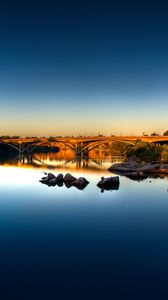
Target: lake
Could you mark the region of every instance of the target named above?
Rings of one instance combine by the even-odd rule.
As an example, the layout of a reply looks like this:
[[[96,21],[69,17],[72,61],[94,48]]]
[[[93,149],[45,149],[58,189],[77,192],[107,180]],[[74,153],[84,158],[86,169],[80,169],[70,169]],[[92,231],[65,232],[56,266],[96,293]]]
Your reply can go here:
[[[134,181],[124,177],[120,177],[120,185],[118,190],[100,192],[102,191],[96,186],[101,177],[114,175],[106,170],[113,162],[120,161],[121,157],[113,157],[109,155],[93,155],[91,159],[85,160],[74,158],[72,154],[60,151],[60,153],[40,154],[4,162],[0,166],[0,283],[1,291],[4,296],[0,299],[18,299],[18,294],[23,299],[109,299],[167,299],[168,257],[168,178],[149,178],[143,181]],[[83,176],[91,183],[82,191],[72,187],[68,189],[64,186],[49,187],[38,182],[44,176],[43,172],[51,172],[56,175],[60,172],[64,174],[68,172],[76,177]]]

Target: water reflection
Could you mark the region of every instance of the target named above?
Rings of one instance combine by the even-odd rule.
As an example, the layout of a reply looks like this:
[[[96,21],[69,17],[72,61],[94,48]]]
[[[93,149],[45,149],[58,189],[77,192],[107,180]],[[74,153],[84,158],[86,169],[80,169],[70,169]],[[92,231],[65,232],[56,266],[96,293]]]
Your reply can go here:
[[[34,285],[37,284],[40,292],[44,286],[50,291],[62,291],[79,287],[81,292],[93,282],[93,293],[101,287],[103,291],[123,291],[124,295],[120,299],[131,299],[125,296],[128,291],[136,295],[138,287],[141,291],[143,284],[150,287],[150,291],[159,284],[159,294],[161,285],[167,287],[168,259],[167,261],[168,245],[167,239],[168,233],[168,220],[167,181],[158,179],[146,180],[140,183],[131,180],[125,177],[120,177],[120,186],[119,190],[101,192],[97,185],[102,176],[107,177],[112,175],[107,171],[107,167],[116,159],[111,156],[95,155],[86,161],[78,163],[74,157],[68,157],[65,152],[48,155],[44,154],[18,158],[13,161],[5,161],[8,165],[0,168],[0,189],[1,193],[0,202],[0,237],[1,245],[0,250],[1,282],[5,282],[7,293],[10,286],[18,286],[34,293]],[[44,172],[57,174],[69,172],[76,177],[84,176],[90,183],[82,192],[73,187],[68,190],[64,184],[61,188],[57,186],[49,188],[39,182]],[[47,170],[48,165],[56,169],[51,171]],[[161,294],[156,299],[164,299]],[[52,296],[45,299],[53,299]],[[142,295],[141,299],[146,299]],[[121,285],[125,287],[120,289]]]
[[[62,150],[58,153],[39,153],[20,155],[17,156],[13,159],[7,160],[0,164],[6,165],[23,166],[28,166],[38,168],[44,167],[48,169],[72,169],[77,170],[84,169],[90,171],[96,171],[107,170],[109,166],[113,163],[122,161],[124,157],[118,156],[113,156],[109,153],[97,152],[93,151],[89,157],[74,156],[73,152],[69,150],[66,151]]]

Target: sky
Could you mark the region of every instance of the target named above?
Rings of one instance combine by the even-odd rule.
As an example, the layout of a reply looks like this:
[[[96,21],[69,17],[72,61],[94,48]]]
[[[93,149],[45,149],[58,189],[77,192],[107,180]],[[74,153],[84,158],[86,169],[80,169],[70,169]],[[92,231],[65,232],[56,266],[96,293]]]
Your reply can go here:
[[[96,135],[100,133],[107,135],[140,135],[144,132],[148,134],[155,131],[161,134],[168,129],[168,11],[168,7],[165,2],[135,1],[86,1],[14,1],[7,0],[0,4],[0,135],[6,134],[28,136],[73,135]]]

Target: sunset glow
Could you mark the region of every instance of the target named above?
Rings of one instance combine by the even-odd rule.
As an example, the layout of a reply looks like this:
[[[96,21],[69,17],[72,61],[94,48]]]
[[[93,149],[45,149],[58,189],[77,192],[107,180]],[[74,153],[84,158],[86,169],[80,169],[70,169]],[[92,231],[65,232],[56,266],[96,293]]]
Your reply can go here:
[[[154,131],[161,134],[167,129],[168,93],[167,81],[168,77],[168,44],[166,28],[167,16],[154,5],[136,8],[136,4],[129,6],[124,2],[121,6],[117,3],[113,4],[109,2],[105,10],[100,2],[95,7],[91,2],[81,9],[79,3],[74,7],[67,3],[65,7],[60,4],[46,8],[43,2],[39,6],[33,3],[33,9],[25,8],[23,4],[18,7],[13,4],[3,4],[0,11],[1,28],[0,33],[1,40],[0,55],[0,101],[1,105],[0,114],[0,134],[28,136],[79,135],[96,135],[100,133],[107,135],[113,134],[118,135],[140,135],[144,132],[149,134]]]

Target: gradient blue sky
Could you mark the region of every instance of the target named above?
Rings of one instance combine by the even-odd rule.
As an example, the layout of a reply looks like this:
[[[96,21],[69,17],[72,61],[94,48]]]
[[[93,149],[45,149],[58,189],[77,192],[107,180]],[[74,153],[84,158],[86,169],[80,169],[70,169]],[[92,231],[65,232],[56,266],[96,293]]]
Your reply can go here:
[[[155,131],[162,133],[168,128],[168,7],[161,0],[156,6],[153,2],[145,1],[96,1],[63,1],[53,4],[54,1],[6,1],[0,5],[0,134],[39,135],[102,134],[141,134],[144,130],[147,134]]]

